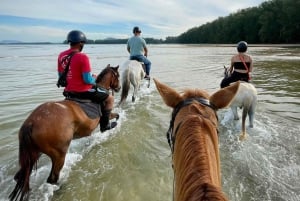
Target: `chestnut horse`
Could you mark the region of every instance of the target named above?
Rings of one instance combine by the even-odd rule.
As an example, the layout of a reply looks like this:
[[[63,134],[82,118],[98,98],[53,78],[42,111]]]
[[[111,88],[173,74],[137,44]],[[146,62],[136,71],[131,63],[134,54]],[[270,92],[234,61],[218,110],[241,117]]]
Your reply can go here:
[[[31,173],[33,168],[37,169],[37,162],[41,154],[43,153],[49,156],[52,162],[52,167],[47,182],[53,184],[58,182],[60,172],[64,164],[66,154],[72,139],[84,137],[91,135],[92,131],[96,128],[99,122],[100,118],[90,119],[82,109],[77,102],[69,100],[64,100],[60,101],[43,103],[34,110],[24,122],[19,131],[19,162],[20,168],[14,178],[17,183],[13,191],[9,196],[10,200],[24,200],[28,199],[30,190],[29,183]],[[97,77],[96,82],[97,85],[107,89],[111,89],[117,92],[120,88],[118,66],[111,68],[109,64]]]
[[[169,131],[167,133],[168,141],[172,151],[172,160],[174,172],[174,201],[223,201],[227,199],[221,188],[221,180],[218,137],[218,120],[216,110],[223,108],[228,106],[232,100],[238,89],[239,83],[234,84],[227,88],[221,89],[210,96],[206,91],[198,89],[186,89],[183,93],[179,93],[168,86],[154,79],[157,89],[166,105],[174,109],[173,110]]]

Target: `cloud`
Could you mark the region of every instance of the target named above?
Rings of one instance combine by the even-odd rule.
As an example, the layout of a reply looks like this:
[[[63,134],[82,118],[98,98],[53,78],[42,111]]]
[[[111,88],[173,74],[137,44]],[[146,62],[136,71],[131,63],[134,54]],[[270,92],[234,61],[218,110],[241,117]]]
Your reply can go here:
[[[45,41],[49,40],[59,42],[64,40],[66,33],[72,29],[81,29],[87,34],[88,38],[95,39],[99,39],[108,37],[123,38],[128,38],[131,34],[132,27],[136,25],[141,27],[144,37],[164,38],[167,36],[176,36],[191,28],[216,19],[220,16],[225,16],[240,9],[258,5],[265,0],[213,0],[209,1],[189,0],[146,0],[132,0],[122,1],[100,0],[79,0],[75,1],[71,0],[53,0],[49,1],[31,0],[30,3],[25,0],[1,0],[0,15],[0,20],[1,24],[0,29],[0,40],[8,39],[4,37],[16,37],[26,41],[39,40]]]

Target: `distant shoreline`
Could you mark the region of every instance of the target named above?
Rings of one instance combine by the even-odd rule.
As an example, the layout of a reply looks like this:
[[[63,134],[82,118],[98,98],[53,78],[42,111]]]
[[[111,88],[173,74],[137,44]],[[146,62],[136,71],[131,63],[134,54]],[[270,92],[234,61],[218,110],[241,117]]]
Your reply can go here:
[[[150,45],[163,45],[161,44],[168,45],[184,45],[191,46],[216,47],[229,47],[236,46],[236,44],[191,44],[173,43],[157,43],[151,44],[153,43],[147,43]],[[13,43],[1,43],[0,41],[0,45],[62,45],[66,43],[60,43],[42,42],[37,42],[29,43],[25,42]],[[300,44],[248,44],[249,47],[300,47]],[[112,44],[106,43],[89,43],[85,45],[124,45],[124,43],[110,43]]]

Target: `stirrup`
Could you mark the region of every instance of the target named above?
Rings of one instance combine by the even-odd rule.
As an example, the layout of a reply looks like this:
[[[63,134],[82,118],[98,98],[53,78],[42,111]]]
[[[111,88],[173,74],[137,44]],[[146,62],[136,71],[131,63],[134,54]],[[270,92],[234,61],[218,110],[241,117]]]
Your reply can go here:
[[[150,76],[149,75],[145,75],[144,79],[146,80],[150,80]]]
[[[100,126],[100,131],[103,132],[107,130],[109,130],[116,127],[117,126],[117,122],[110,122],[112,123],[109,122],[107,126],[105,128],[101,128]]]

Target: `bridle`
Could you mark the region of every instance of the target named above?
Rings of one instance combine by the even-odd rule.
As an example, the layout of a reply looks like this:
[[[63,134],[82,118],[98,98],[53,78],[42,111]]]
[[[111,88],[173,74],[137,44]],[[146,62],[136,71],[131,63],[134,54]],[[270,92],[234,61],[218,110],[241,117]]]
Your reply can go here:
[[[174,152],[174,147],[176,136],[176,134],[182,122],[179,123],[175,130],[174,129],[174,124],[176,116],[180,110],[182,108],[195,102],[208,107],[212,109],[215,113],[215,108],[209,101],[209,100],[199,97],[194,97],[196,98],[189,98],[182,101],[177,104],[172,113],[172,117],[170,121],[170,125],[166,135],[167,137],[168,143],[171,149],[172,153]],[[201,115],[200,113],[199,115]]]
[[[111,80],[110,87],[111,89],[116,90],[113,86],[114,82],[116,80],[118,81],[119,83],[119,77],[117,72],[115,72],[115,70],[111,68],[110,69],[112,73],[112,77],[115,79],[114,81],[113,79]]]
[[[118,87],[117,89],[114,85],[114,82],[117,80],[119,84],[119,76],[118,72],[117,72],[112,68],[114,67],[107,67],[110,72],[112,73],[112,77],[111,81],[109,85],[109,88],[105,90],[110,90],[111,88],[113,93],[113,91],[117,91],[116,92],[120,90],[120,87],[116,86]]]

